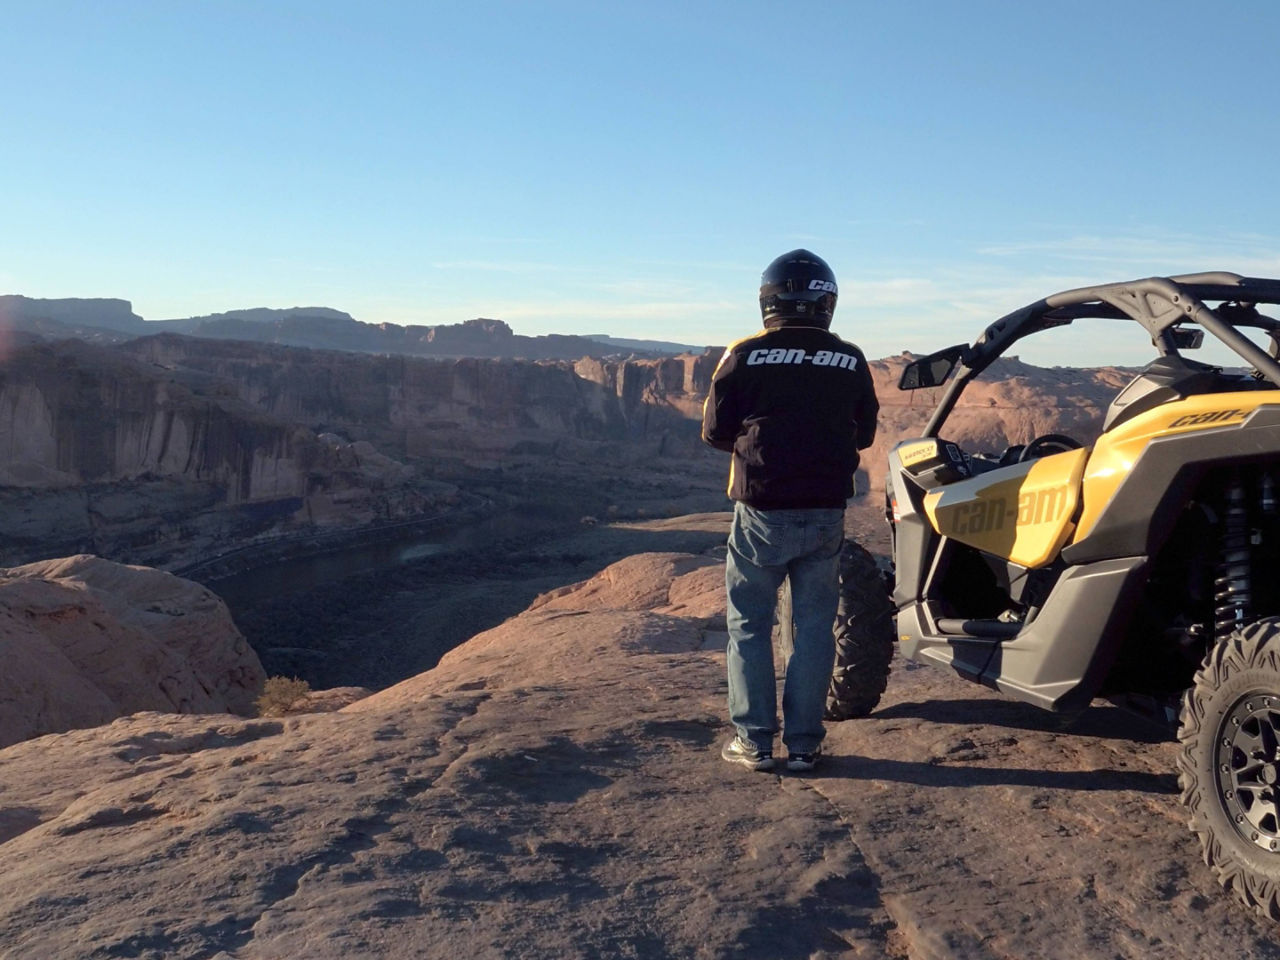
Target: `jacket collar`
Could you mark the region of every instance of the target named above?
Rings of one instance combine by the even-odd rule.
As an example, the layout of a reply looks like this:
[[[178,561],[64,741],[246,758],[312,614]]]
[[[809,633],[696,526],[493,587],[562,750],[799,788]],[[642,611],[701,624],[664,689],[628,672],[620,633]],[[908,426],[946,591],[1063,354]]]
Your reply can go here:
[[[806,317],[772,317],[764,322],[764,327],[767,331],[782,328],[802,328],[817,329],[829,331],[829,325],[823,325],[812,318]]]

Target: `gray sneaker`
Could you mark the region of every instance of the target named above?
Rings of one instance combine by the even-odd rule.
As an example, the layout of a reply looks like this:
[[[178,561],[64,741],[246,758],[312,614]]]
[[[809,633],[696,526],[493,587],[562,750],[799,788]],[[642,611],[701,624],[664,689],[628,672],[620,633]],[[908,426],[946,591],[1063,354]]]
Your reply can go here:
[[[763,750],[735,735],[732,739],[727,742],[722,749],[721,755],[723,760],[743,766],[755,771],[764,771],[771,770],[774,765],[774,760],[771,750]]]
[[[813,771],[823,755],[820,746],[813,751],[809,752],[797,752],[789,751],[786,764],[787,770],[794,772],[804,772]]]

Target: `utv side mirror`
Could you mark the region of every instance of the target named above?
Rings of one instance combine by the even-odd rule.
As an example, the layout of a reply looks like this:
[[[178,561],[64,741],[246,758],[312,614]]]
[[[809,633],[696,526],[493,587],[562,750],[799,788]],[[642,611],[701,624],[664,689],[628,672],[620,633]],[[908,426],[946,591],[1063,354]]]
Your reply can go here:
[[[913,361],[904,368],[898,384],[900,390],[909,390],[939,386],[945,382],[968,349],[967,345],[961,344],[949,347]]]
[[[1198,349],[1202,346],[1204,338],[1204,330],[1197,329],[1179,328],[1175,327],[1169,330],[1175,347],[1180,350]]]

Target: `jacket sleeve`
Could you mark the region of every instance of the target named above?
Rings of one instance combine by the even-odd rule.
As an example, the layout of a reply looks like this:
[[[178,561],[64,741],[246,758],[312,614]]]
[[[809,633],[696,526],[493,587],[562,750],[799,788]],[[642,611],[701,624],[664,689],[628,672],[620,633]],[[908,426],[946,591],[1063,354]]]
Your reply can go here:
[[[864,357],[860,365],[861,373],[859,395],[856,408],[857,435],[856,445],[859,450],[872,446],[876,435],[879,405],[870,371]]]
[[[729,348],[722,357],[713,375],[703,409],[702,436],[703,441],[714,448],[731,452],[742,425],[743,417],[734,384],[734,373],[737,368],[737,357]]]

